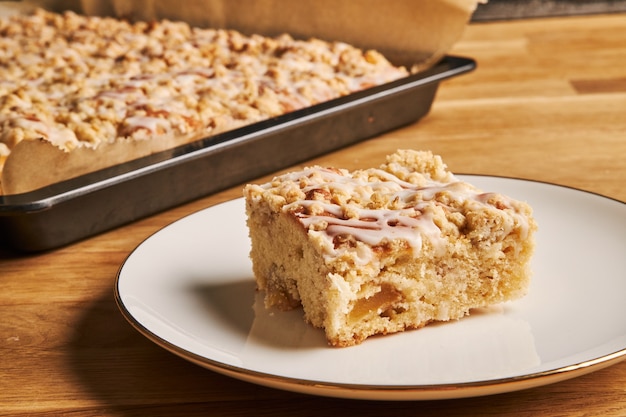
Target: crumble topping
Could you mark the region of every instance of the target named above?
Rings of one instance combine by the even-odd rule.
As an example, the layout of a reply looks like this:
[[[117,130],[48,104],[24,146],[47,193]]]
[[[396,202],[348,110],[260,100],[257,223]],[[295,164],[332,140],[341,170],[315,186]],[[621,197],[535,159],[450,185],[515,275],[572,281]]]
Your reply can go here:
[[[264,195],[273,209],[293,215],[310,234],[316,237],[328,257],[336,257],[341,254],[354,253],[358,263],[370,262],[374,252],[363,258],[362,243],[383,252],[385,247],[394,244],[405,245],[418,254],[427,240],[435,255],[443,251],[445,240],[442,235],[471,234],[471,229],[482,238],[482,225],[474,224],[473,213],[485,210],[493,211],[493,220],[499,222],[497,234],[490,229],[494,239],[509,234],[514,227],[520,228],[523,239],[530,232],[525,206],[506,196],[495,193],[486,193],[470,184],[459,179],[447,170],[440,157],[429,152],[399,151],[388,157],[387,163],[378,168],[372,168],[350,172],[342,169],[325,168],[317,166],[282,175],[263,185],[248,185],[249,195]],[[398,161],[412,161],[413,165],[399,164]],[[419,171],[414,169],[421,164]]]
[[[377,52],[360,50],[340,42],[329,43],[314,39],[306,41],[296,40],[286,34],[272,39],[256,35],[246,36],[236,31],[194,28],[183,22],[163,21],[147,23],[80,15],[70,12],[59,14],[38,10],[31,15],[18,15],[0,19],[0,65],[3,75],[0,81],[0,165],[19,141],[44,138],[66,151],[80,146],[97,147],[99,143],[125,138],[140,140],[159,135],[210,135],[275,116],[408,75],[404,68],[396,68]]]

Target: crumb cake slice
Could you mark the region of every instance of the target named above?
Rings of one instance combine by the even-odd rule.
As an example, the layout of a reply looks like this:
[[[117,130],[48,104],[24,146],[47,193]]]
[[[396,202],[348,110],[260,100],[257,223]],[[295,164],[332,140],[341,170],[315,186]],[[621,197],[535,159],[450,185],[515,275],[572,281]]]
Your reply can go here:
[[[421,327],[432,321],[447,321],[462,318],[472,309],[516,299],[526,294],[530,278],[529,264],[534,247],[533,235],[536,228],[529,205],[497,193],[485,192],[455,177],[438,156],[428,152],[401,150],[390,156],[381,167],[350,172],[343,169],[313,167],[280,176],[263,185],[246,185],[244,192],[252,247],[250,254],[258,288],[265,291],[265,306],[288,310],[302,305],[306,322],[323,329],[330,345],[343,347],[358,344],[371,335],[392,333]]]

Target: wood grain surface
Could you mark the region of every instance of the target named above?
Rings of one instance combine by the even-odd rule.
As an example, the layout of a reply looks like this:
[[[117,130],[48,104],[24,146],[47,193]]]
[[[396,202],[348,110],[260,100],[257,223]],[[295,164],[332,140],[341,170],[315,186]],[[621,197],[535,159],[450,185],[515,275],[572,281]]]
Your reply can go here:
[[[118,312],[112,292],[118,267],[135,247],[147,237],[178,218],[241,195],[239,186],[57,250],[27,255],[0,248],[0,416],[266,416],[317,416],[322,415],[389,416],[626,416],[626,362],[572,380],[507,394],[456,400],[413,402],[352,401],[296,394],[248,384],[203,369],[162,350],[135,331]],[[477,71],[443,83],[430,114],[420,122],[308,162],[338,166],[350,169],[378,165],[384,156],[399,148],[429,149],[441,155],[454,172],[502,175],[552,182],[599,193],[626,202],[626,14],[589,16],[472,24],[453,52],[477,59]]]

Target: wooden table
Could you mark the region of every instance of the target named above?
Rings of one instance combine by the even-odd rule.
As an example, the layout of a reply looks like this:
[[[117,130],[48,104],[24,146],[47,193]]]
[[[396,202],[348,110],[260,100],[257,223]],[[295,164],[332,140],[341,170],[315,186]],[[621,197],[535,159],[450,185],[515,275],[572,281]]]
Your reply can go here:
[[[122,317],[114,303],[113,290],[117,269],[132,249],[148,236],[178,218],[223,201],[239,197],[239,186],[70,246],[47,253],[23,255],[6,250],[0,251],[0,416],[85,416],[326,415],[405,415],[626,416],[626,362],[575,379],[543,387],[488,397],[426,402],[374,402],[333,399],[284,392],[241,382],[195,366],[161,349],[136,332]],[[420,122],[310,162],[351,168],[378,165],[384,155],[400,148],[430,149],[442,155],[455,172],[503,175],[547,181],[589,190],[626,202],[626,14],[473,24],[453,52],[478,59],[477,71],[443,83],[431,113]]]

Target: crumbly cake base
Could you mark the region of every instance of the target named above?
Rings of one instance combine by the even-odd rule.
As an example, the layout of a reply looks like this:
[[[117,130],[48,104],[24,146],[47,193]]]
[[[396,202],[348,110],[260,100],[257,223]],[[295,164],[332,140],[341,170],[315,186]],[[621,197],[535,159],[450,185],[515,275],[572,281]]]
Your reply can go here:
[[[472,309],[516,299],[526,294],[530,278],[529,263],[534,247],[532,236],[536,228],[529,206],[498,194],[486,193],[456,179],[445,167],[441,159],[428,152],[398,151],[381,168],[352,172],[315,167],[280,177],[265,185],[248,185],[245,190],[249,228],[252,244],[251,257],[258,288],[265,292],[265,306],[287,310],[303,306],[305,321],[324,330],[330,346],[352,346],[373,335],[393,333],[422,327],[430,322],[455,320],[467,315]]]

